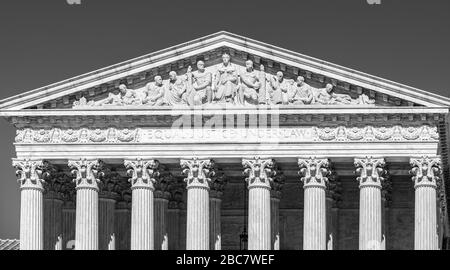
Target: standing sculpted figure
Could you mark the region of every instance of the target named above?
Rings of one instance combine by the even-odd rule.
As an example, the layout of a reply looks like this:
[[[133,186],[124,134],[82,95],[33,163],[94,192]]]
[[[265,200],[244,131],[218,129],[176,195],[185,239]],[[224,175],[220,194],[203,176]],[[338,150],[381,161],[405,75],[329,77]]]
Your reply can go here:
[[[238,86],[238,76],[236,68],[230,61],[230,55],[225,52],[222,56],[222,64],[218,67],[217,72],[215,75],[216,81],[215,89],[214,90],[213,101],[218,102],[233,102],[237,92]]]
[[[198,61],[197,66],[198,70],[192,73],[192,68],[189,66],[187,71],[189,95],[188,99],[189,105],[199,105],[203,104],[204,100],[206,99],[208,103],[211,103],[212,97],[212,74],[205,69],[205,65],[203,61]]]
[[[293,104],[310,104],[313,100],[313,94],[311,88],[311,86],[306,83],[304,77],[300,76],[298,76],[296,81],[291,89],[289,97],[289,102]]]
[[[153,106],[160,106],[164,104],[165,86],[164,88],[162,77],[158,75],[154,77],[155,82],[153,83],[148,83],[146,86],[146,96],[144,100],[144,104],[147,104]]]
[[[176,72],[172,70],[169,74],[169,81],[167,87],[165,96],[165,100],[168,105],[178,105],[187,104],[187,89],[186,80],[178,76]]]
[[[291,82],[290,82],[284,78],[284,74],[280,71],[278,71],[276,75],[277,76],[272,77],[271,80],[271,85],[273,89],[272,96],[272,102],[275,104],[281,104],[285,105],[289,104],[289,89],[291,85]]]
[[[246,63],[246,69],[240,75],[240,79],[241,83],[239,88],[238,103],[242,105],[249,103],[254,105],[258,105],[258,92],[261,86],[259,74],[254,70],[252,60],[248,60]]]

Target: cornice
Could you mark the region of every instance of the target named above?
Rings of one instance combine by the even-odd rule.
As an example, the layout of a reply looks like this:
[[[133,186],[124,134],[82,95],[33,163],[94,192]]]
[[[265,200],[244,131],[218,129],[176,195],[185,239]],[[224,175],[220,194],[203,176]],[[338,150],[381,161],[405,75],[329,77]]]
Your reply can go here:
[[[360,87],[385,95],[392,96],[425,106],[450,106],[450,99],[418,89],[373,76],[324,61],[241,36],[225,32],[218,33],[175,46],[85,74],[77,77],[17,95],[0,101],[0,108],[10,110],[27,108],[82,91],[105,84],[112,83],[116,80],[125,79],[130,76],[139,76],[151,69],[175,65],[181,61],[226,47],[235,50],[240,54],[250,54],[268,61],[281,63],[286,70],[307,71],[313,75],[324,76],[339,83]]]

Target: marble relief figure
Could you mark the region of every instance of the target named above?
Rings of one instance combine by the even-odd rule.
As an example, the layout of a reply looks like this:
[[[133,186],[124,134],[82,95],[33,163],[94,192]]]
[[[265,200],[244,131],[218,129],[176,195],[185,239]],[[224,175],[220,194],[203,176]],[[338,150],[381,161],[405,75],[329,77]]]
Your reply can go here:
[[[165,87],[161,76],[158,75],[153,79],[156,80],[152,83],[147,84],[145,88],[146,92],[146,96],[143,102],[145,104],[147,104],[153,106],[160,106],[164,104],[165,102]]]
[[[291,90],[289,94],[289,103],[294,104],[311,104],[313,101],[314,95],[313,97],[312,87],[306,83],[304,77],[300,76],[298,76],[296,82],[292,85]]]
[[[278,71],[275,76],[272,77],[270,83],[272,87],[272,91],[271,98],[273,104],[277,104],[278,105],[282,104],[285,105],[289,104],[289,94],[288,94],[291,84],[291,82],[284,78],[284,76],[283,72],[279,71]]]
[[[135,90],[129,89],[123,84],[119,85],[119,92],[118,94],[110,93],[106,99],[94,103],[94,106],[111,105],[138,105],[143,103],[138,99],[138,98]]]
[[[212,99],[212,76],[211,72],[207,71],[205,68],[205,63],[202,61],[198,61],[197,66],[198,70],[193,72],[191,67],[189,67],[187,73],[187,77],[189,93],[188,104],[191,105],[201,105],[204,103],[211,103]]]
[[[167,105],[171,105],[173,106],[187,104],[188,100],[187,83],[185,78],[179,77],[175,71],[171,71],[169,74],[169,80],[167,84],[167,88],[165,90],[165,102]]]
[[[256,105],[259,101],[258,95],[259,97],[259,91],[261,86],[259,74],[255,71],[253,67],[253,62],[250,60],[246,60],[246,67],[244,71],[240,75],[240,84],[238,98],[238,103],[243,105],[247,104],[251,104]]]
[[[285,77],[284,72],[278,71],[275,76],[265,72],[265,68],[262,64],[259,71],[255,70],[253,60],[247,60],[243,68],[231,63],[231,58],[228,53],[224,53],[219,66],[206,69],[205,62],[201,60],[197,62],[197,70],[193,71],[192,66],[188,67],[186,74],[178,75],[176,71],[170,71],[168,80],[164,81],[161,75],[154,76],[154,82],[150,82],[144,88],[133,90],[122,84],[118,87],[119,93],[109,93],[108,97],[96,102],[87,100],[83,97],[79,100],[74,102],[74,107],[87,106],[136,106],[140,105],[147,106],[194,106],[226,103],[241,106],[264,104],[281,105],[368,105],[376,103],[363,93],[354,100],[350,95],[335,93],[333,85],[328,84],[323,88],[316,88],[306,83],[304,77],[298,76],[295,81]]]
[[[213,91],[213,102],[217,103],[226,102],[230,102],[234,103],[234,100],[237,93],[238,85],[238,75],[236,67],[231,63],[231,59],[229,54],[226,53],[222,55],[222,62],[217,69],[215,76],[215,87]]]

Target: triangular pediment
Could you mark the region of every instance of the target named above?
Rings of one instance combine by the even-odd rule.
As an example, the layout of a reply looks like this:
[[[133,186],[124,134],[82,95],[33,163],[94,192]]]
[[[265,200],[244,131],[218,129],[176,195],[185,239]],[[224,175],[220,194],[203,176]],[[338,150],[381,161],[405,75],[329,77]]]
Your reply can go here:
[[[75,110],[82,105],[101,101],[107,99],[111,95],[120,96],[119,86],[125,85],[127,89],[143,93],[154,81],[155,76],[160,75],[167,85],[170,71],[175,71],[180,78],[187,78],[189,65],[194,68],[192,72],[196,72],[196,65],[199,60],[204,61],[207,71],[216,74],[221,65],[222,53],[228,53],[231,57],[231,62],[235,67],[238,74],[246,71],[244,63],[248,60],[253,61],[255,72],[260,75],[260,66],[263,65],[267,86],[267,96],[278,89],[270,84],[280,70],[287,82],[295,88],[297,77],[302,77],[314,93],[324,89],[331,84],[333,96],[340,97],[344,101],[329,105],[346,106],[375,106],[390,107],[403,106],[446,107],[450,106],[450,99],[421,90],[376,77],[260,42],[226,32],[220,32],[215,34],[108,67],[67,80],[34,90],[0,101],[0,110],[47,109],[71,109]],[[303,105],[324,105],[317,102],[309,103],[305,101]],[[105,106],[96,106],[100,109]],[[148,110],[149,105],[145,106]]]

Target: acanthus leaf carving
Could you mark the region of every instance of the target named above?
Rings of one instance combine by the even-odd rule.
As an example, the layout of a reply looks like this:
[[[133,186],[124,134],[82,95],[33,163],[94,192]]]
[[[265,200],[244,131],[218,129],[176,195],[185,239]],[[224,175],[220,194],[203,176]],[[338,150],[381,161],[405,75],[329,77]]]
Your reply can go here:
[[[76,189],[93,189],[98,191],[99,187],[98,188],[99,181],[100,183],[99,177],[103,176],[102,167],[103,166],[101,161],[92,159],[93,160],[82,158],[78,160],[69,160],[68,165],[71,170],[72,175],[76,178],[72,181],[74,181],[76,185]]]
[[[328,176],[329,176],[331,172],[329,167],[330,163],[328,159],[319,158],[313,157],[308,158],[299,158],[298,161],[299,170],[299,174],[304,185],[304,188],[315,187],[326,188],[327,184],[329,180]]]
[[[244,168],[244,172],[243,172],[246,177],[246,181],[249,189],[252,188],[264,188],[271,189],[271,183],[273,180],[273,178],[276,174],[275,168],[276,164],[274,159],[264,159],[260,157],[256,157],[252,159],[243,159],[242,164]]]
[[[131,189],[149,189],[153,190],[155,189],[154,185],[157,179],[160,175],[159,168],[159,161],[150,159],[138,158],[134,160],[125,160],[124,164],[127,170],[127,173],[130,177]]]
[[[437,188],[437,181],[439,180],[441,171],[441,159],[438,157],[429,157],[425,156],[423,157],[415,158],[411,158],[410,163],[412,167],[410,172],[416,188],[423,187],[432,187]]]
[[[386,170],[384,169],[385,165],[385,160],[382,158],[364,157],[366,158],[355,158],[354,163],[356,170],[357,176],[358,174],[357,180],[361,186],[359,187],[372,186],[377,187],[381,189],[385,174],[386,174]]]
[[[42,160],[26,159],[13,159],[12,165],[16,170],[16,176],[18,177],[18,181],[21,189],[36,189],[44,192],[44,186],[45,180],[43,179],[49,176],[48,163]]]
[[[187,185],[187,189],[192,188],[201,188],[210,189],[211,178],[216,175],[216,170],[215,165],[213,160],[209,159],[200,159],[196,157],[190,159],[184,159],[179,162],[181,166],[183,175],[185,175],[185,181]]]

